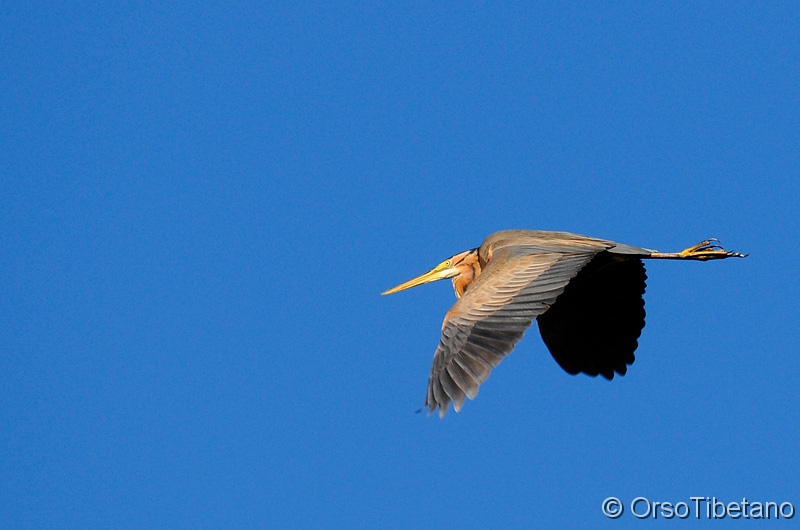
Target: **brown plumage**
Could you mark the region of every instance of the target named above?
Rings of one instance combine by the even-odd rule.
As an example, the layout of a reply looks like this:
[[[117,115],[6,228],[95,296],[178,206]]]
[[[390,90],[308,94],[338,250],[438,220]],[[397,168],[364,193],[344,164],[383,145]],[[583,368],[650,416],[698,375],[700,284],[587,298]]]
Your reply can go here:
[[[389,294],[428,282],[451,278],[458,300],[445,316],[439,345],[434,355],[425,404],[431,413],[437,409],[443,417],[452,401],[457,412],[468,396],[472,400],[493,369],[513,348],[536,318],[542,338],[559,365],[570,374],[583,373],[613,379],[615,372],[623,376],[633,361],[645,315],[643,298],[646,276],[642,259],[675,259],[706,260],[745,256],[722,249],[715,240],[708,240],[678,253],[664,253],[570,233],[523,230],[506,230],[490,235],[479,248],[459,253],[428,272],[383,293]]]

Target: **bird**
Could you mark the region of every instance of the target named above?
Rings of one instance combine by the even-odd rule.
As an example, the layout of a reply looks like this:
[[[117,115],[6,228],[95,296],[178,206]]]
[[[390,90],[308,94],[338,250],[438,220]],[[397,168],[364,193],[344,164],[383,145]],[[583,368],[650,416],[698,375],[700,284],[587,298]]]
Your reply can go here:
[[[725,250],[716,238],[711,238],[678,252],[666,253],[567,232],[528,230],[504,230],[489,235],[480,246],[454,255],[427,272],[381,293],[387,295],[439,280],[451,279],[457,300],[444,317],[439,344],[434,355],[424,406],[429,415],[437,410],[443,418],[451,403],[458,413],[467,398],[474,399],[494,368],[511,352],[535,318],[544,343],[558,364],[569,374],[583,373],[593,377],[600,375],[611,381],[616,373],[623,376],[634,362],[638,341],[645,324],[644,295],[647,277],[643,259],[697,260],[702,261],[748,256]]]

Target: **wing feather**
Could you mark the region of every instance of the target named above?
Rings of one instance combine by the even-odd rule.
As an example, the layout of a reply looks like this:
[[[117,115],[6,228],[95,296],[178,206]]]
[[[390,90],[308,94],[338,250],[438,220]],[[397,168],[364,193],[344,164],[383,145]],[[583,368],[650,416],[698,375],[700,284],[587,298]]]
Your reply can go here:
[[[460,356],[455,356],[454,361],[465,374],[465,380],[467,375],[469,376],[470,392],[466,393],[470,399],[474,399],[478,392],[479,385],[483,382],[490,372],[490,368],[487,368],[482,364],[475,360],[470,355],[462,355]]]
[[[635,257],[621,259],[607,252],[599,254],[576,275],[552,307],[537,319],[542,338],[555,359],[564,370],[572,374],[585,373],[591,376],[603,375],[606,379],[613,379],[615,372],[624,376],[628,365],[634,362],[638,339],[645,324],[645,315],[643,295],[646,287],[646,273],[642,260]]]
[[[472,399],[478,394],[478,388],[505,356],[509,354],[536,317],[547,311],[569,282],[604,247],[588,244],[577,249],[565,246],[555,247],[555,251],[538,246],[516,247],[508,246],[495,250],[493,256],[480,275],[448,313],[444,322],[439,346],[435,352],[425,404],[431,414],[438,408],[440,416],[444,416],[452,400],[455,410],[460,411],[466,397]]]
[[[447,370],[442,370],[440,374],[440,381],[445,392],[450,399],[454,404],[455,411],[460,411],[465,399],[465,395],[457,385]]]
[[[447,366],[448,372],[458,386],[471,400],[477,395],[477,390],[478,386],[469,374],[464,371],[456,361]]]

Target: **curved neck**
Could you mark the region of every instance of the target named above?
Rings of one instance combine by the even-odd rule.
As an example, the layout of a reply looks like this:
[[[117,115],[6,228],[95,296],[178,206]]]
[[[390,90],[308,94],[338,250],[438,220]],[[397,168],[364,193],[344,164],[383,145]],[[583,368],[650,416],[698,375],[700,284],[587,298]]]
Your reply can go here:
[[[461,298],[471,284],[477,279],[481,272],[481,266],[478,254],[478,249],[474,249],[463,253],[463,256],[457,256],[462,259],[452,265],[459,270],[458,275],[454,276],[452,280],[453,287],[457,298]]]

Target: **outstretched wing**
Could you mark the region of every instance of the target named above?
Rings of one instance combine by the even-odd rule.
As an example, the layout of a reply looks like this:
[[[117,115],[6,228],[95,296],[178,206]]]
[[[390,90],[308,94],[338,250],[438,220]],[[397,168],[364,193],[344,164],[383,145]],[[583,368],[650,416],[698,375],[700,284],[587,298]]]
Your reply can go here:
[[[550,251],[539,247],[506,247],[498,249],[477,279],[446,315],[438,348],[435,353],[429,381],[425,405],[431,414],[438,407],[443,417],[452,401],[457,412],[461,409],[466,397],[472,399],[477,395],[479,386],[487,379],[492,369],[511,351],[535,318],[544,313],[564,290],[567,284],[602,248],[587,246],[579,251],[567,252]]]
[[[601,252],[572,279],[552,306],[537,319],[539,330],[546,345],[559,365],[570,374],[585,373],[591,376],[602,375],[609,380],[613,378],[615,372],[624,376],[628,366],[634,362],[638,339],[645,324],[645,315],[643,295],[647,278],[642,260]]]

